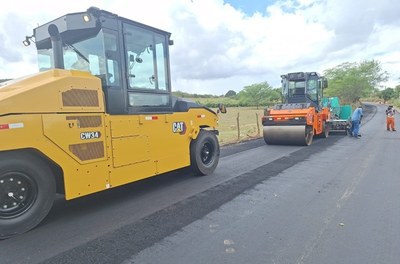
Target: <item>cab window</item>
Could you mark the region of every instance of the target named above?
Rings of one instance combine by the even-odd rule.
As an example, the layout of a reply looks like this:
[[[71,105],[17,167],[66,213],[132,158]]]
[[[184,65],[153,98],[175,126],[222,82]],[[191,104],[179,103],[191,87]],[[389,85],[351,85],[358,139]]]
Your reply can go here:
[[[144,108],[147,108],[156,111],[170,106],[170,94],[168,81],[167,54],[167,37],[156,32],[146,30],[134,25],[124,24],[125,48],[125,55],[127,59],[128,93],[128,106],[138,109],[134,111],[151,111]]]

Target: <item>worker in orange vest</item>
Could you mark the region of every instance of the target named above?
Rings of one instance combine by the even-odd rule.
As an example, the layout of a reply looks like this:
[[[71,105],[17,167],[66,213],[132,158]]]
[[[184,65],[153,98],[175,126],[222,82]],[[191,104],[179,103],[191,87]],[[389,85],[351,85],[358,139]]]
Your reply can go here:
[[[387,109],[386,110],[386,123],[387,129],[389,132],[391,128],[392,131],[396,131],[395,126],[395,119],[394,114],[395,116],[395,110],[392,105],[389,105]]]

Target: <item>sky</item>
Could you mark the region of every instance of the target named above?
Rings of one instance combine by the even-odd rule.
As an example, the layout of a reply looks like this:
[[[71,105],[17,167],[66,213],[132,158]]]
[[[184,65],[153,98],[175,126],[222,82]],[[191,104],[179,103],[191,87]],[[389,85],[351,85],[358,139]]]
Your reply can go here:
[[[119,15],[172,33],[174,45],[170,46],[172,90],[201,94],[223,95],[230,90],[238,92],[250,85],[267,81],[273,87],[280,87],[280,75],[290,72],[305,71],[316,71],[322,73],[345,62],[361,62],[365,60],[376,60],[380,62],[383,70],[389,72],[389,81],[381,84],[381,88],[392,87],[400,84],[400,6],[399,0],[208,0],[91,0],[69,1],[31,0],[4,1],[0,10],[0,79],[15,78],[38,72],[35,46],[23,47],[22,40],[28,35],[32,35],[33,28],[66,14],[85,11],[92,5]]]

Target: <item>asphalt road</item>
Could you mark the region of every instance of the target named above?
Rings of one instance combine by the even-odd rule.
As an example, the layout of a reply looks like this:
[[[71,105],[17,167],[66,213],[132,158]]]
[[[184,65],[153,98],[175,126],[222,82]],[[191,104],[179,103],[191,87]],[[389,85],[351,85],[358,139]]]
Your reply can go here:
[[[367,114],[361,127],[362,139],[356,139],[341,135],[333,135],[326,139],[317,139],[310,147],[280,146],[268,146],[261,140],[224,147],[219,166],[213,175],[205,177],[195,177],[185,170],[164,175],[116,189],[68,202],[58,199],[51,213],[39,227],[18,237],[0,241],[0,263],[146,263],[150,264],[161,263],[311,263],[399,263],[400,255],[400,164],[399,160],[400,132],[388,132],[385,128],[384,105],[366,107]]]

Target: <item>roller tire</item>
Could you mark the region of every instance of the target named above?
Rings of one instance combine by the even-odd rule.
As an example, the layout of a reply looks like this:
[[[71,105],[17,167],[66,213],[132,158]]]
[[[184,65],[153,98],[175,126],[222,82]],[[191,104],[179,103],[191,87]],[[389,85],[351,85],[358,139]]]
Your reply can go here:
[[[321,138],[328,138],[329,136],[330,131],[330,127],[324,120],[322,126],[322,131],[320,135],[317,135]]]
[[[306,126],[305,131],[305,140],[304,145],[307,146],[311,145],[312,144],[314,135],[313,128],[312,126]]]
[[[0,239],[8,238],[28,231],[35,227],[46,217],[52,206],[55,198],[56,188],[55,180],[49,167],[39,158],[27,153],[2,153],[0,156]]]
[[[212,131],[201,130],[197,138],[191,142],[190,148],[191,168],[197,175],[208,175],[212,173],[218,165],[220,153],[220,149],[217,137]]]

